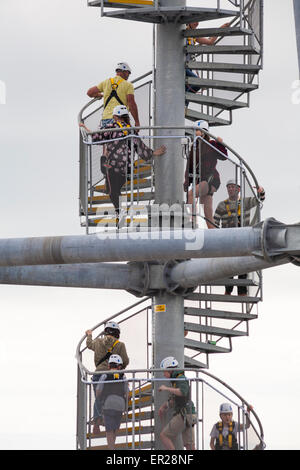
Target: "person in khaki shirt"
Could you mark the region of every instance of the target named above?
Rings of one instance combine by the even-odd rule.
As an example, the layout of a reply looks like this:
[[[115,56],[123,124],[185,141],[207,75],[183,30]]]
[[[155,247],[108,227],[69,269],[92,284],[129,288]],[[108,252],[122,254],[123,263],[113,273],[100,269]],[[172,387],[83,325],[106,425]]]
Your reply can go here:
[[[132,115],[135,122],[135,126],[139,127],[140,125],[138,109],[134,96],[134,88],[132,83],[128,82],[129,75],[131,74],[131,69],[127,63],[118,63],[116,67],[116,76],[108,78],[97,85],[91,88],[87,91],[87,95],[91,98],[103,98],[104,102],[104,109],[101,124],[104,127],[113,121],[113,109],[118,105],[125,105]]]
[[[104,333],[104,337],[99,337],[94,340],[92,338],[92,331],[87,329],[86,334],[87,335],[86,344],[87,348],[94,351],[94,360],[96,371],[107,370],[109,369],[109,363],[108,361],[111,354],[118,354],[122,359],[123,363],[122,368],[126,368],[129,363],[129,359],[127,353],[125,344],[119,341],[120,333],[120,327],[116,322],[110,321],[105,324]],[[99,427],[100,423],[101,410],[98,409],[96,400],[94,406],[93,434],[100,434],[100,429]],[[92,377],[93,387],[96,395],[96,390],[100,376],[100,374],[94,374]]]

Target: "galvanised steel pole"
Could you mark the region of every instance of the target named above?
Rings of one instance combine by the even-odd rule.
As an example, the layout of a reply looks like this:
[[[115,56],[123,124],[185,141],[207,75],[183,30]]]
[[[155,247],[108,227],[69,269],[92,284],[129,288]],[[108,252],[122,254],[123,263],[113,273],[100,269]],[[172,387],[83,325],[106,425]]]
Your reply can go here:
[[[298,54],[298,59],[299,75],[300,77],[300,0],[294,0],[294,11],[295,21],[296,35]]]
[[[182,33],[183,25],[172,23],[164,23],[157,26],[156,63],[156,93],[155,126],[167,125],[176,126],[184,126],[185,91],[184,42]],[[174,296],[164,292],[153,299],[153,324],[154,336],[153,341],[154,367],[158,368],[162,359],[168,356],[175,356],[179,363],[180,367],[184,367],[184,302],[182,296]],[[183,202],[183,171],[184,163],[181,153],[180,139],[167,139],[168,135],[178,135],[178,130],[161,130],[161,135],[167,136],[159,143],[167,145],[167,151],[165,155],[155,160],[155,203],[160,204],[174,204]],[[167,393],[158,391],[159,385],[155,385],[154,403],[155,417],[155,449],[163,449],[159,437],[162,426],[158,413],[159,407],[167,398]],[[186,0],[160,0],[160,7],[186,7]]]

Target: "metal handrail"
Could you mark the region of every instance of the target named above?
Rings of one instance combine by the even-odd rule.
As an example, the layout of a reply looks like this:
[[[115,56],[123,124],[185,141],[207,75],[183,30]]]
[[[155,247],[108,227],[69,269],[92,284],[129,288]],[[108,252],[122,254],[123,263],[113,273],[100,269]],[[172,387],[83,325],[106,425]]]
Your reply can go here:
[[[94,103],[98,101],[100,102],[103,99],[101,98],[93,98],[93,99],[89,101],[86,105],[83,106],[79,112],[78,117],[78,123],[79,125],[82,121],[83,123],[83,112],[90,106]],[[152,70],[136,78],[131,81],[132,84],[136,83],[152,74]],[[99,108],[95,110],[89,115],[84,118],[85,119],[96,112],[97,111],[98,111],[103,107],[103,103]]]
[[[128,312],[139,305],[147,301],[152,298],[148,296],[139,301],[112,315],[91,328],[91,331],[93,331],[100,327],[109,321],[115,319],[119,316]],[[85,347],[84,349],[80,350],[80,348],[82,344],[87,337],[86,333],[80,340],[76,349],[76,353],[75,356],[79,367],[81,371],[89,374],[90,372],[82,363],[81,356],[83,352],[88,348]],[[137,315],[142,312],[149,307],[146,307],[134,313],[131,317]],[[123,319],[123,320],[118,323],[120,323],[127,320],[129,318],[128,317]],[[98,337],[102,334],[100,333],[97,337]]]
[[[181,368],[175,368],[171,370],[187,373],[188,375],[195,374],[194,376],[190,376],[186,375],[185,379],[179,378],[172,379],[173,382],[177,381],[188,380],[190,384],[195,383],[197,384],[197,392],[199,384],[205,385],[238,408],[239,413],[242,412],[242,424],[244,424],[245,412],[245,407],[251,409],[251,413],[257,422],[255,424],[249,415],[250,424],[256,435],[260,443],[262,450],[265,446],[264,439],[264,433],[262,424],[257,414],[249,402],[242,397],[236,390],[221,379],[206,371],[192,368],[187,369]],[[153,384],[162,382],[166,383],[166,378],[162,377],[152,376],[158,373],[161,373],[165,370],[158,368],[151,368],[149,369],[125,369],[124,372],[126,376],[123,381],[128,383],[132,383],[132,392],[131,399],[133,403],[133,416],[135,416],[134,407],[135,399],[140,397],[141,387],[141,383],[145,384],[149,383]],[[199,375],[203,375],[213,380],[224,387],[225,391],[219,389],[204,378],[199,377]],[[82,377],[81,382],[83,386],[89,386],[91,387],[94,382],[85,377]],[[240,404],[238,403],[226,393],[226,390],[235,396],[240,402]],[[197,393],[197,413],[199,413],[201,408],[198,403],[198,391]],[[110,373],[109,369],[108,371],[99,371],[98,375]],[[97,373],[89,371],[89,375],[94,375]],[[132,438],[135,438],[134,425],[133,430]],[[137,376],[137,374],[144,374],[145,377]],[[198,427],[201,420],[197,422],[197,427]],[[240,423],[240,415],[238,418],[238,423]],[[126,430],[127,428],[127,419],[126,421]],[[138,418],[136,422],[140,422]],[[202,412],[203,410],[203,403],[202,405]]]

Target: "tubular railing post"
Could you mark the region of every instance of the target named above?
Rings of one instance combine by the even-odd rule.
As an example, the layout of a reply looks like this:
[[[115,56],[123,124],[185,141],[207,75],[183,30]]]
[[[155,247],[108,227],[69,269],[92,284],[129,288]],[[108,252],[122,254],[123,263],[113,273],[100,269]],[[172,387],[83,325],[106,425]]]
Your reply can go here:
[[[198,142],[195,135],[196,135],[194,130],[193,135],[194,133],[193,146],[193,174],[192,193],[193,197],[192,206],[192,228],[195,228],[195,224],[196,204],[196,158],[196,150]]]
[[[136,398],[135,391],[135,373],[133,373],[132,382],[132,448],[134,451],[135,447],[135,424],[136,420],[135,411],[135,396]]]
[[[204,450],[204,383],[202,379],[202,395],[201,399],[202,415],[201,422],[202,446],[202,450]]]
[[[134,184],[134,138],[132,134],[130,143],[131,147],[131,154],[130,158],[131,162],[131,174],[130,195],[130,206],[133,206],[133,194],[134,188],[133,190]]]
[[[89,190],[88,186],[89,164],[89,157],[91,150],[91,146],[89,145],[87,145],[87,152],[85,152],[85,161],[86,173],[85,177],[86,187],[86,232],[88,235],[89,231],[89,224],[88,226],[89,218],[89,207],[90,209],[92,202],[90,198],[90,205],[89,202]],[[91,137],[88,138],[91,139]]]

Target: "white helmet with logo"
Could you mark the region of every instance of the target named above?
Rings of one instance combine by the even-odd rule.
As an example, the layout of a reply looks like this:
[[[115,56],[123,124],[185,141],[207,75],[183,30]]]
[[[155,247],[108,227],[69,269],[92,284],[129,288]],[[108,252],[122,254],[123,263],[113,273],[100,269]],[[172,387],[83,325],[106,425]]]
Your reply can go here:
[[[204,130],[208,131],[209,129],[209,125],[207,121],[203,120],[199,120],[194,123],[194,127],[198,130]]]
[[[224,413],[232,413],[232,408],[230,403],[224,403],[220,405],[219,413],[221,414]]]
[[[112,364],[123,365],[123,361],[120,355],[116,354],[113,354],[109,357],[108,362],[110,364]]]
[[[160,364],[160,368],[164,369],[169,368],[174,368],[178,367],[178,362],[175,357],[171,356],[170,356],[163,359]]]
[[[120,105],[116,106],[113,110],[113,115],[121,116],[128,115],[128,110],[126,106],[124,105]]]
[[[125,71],[129,71],[127,72],[131,73],[131,69],[129,65],[127,63],[123,62],[116,64],[116,71],[118,70]]]
[[[118,323],[117,323],[113,321],[109,321],[105,323],[104,327],[104,331],[107,332],[113,330],[115,330],[119,332],[120,333],[121,331],[119,326]]]

